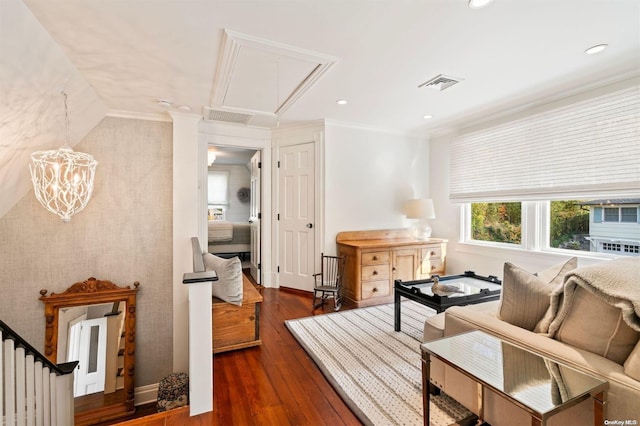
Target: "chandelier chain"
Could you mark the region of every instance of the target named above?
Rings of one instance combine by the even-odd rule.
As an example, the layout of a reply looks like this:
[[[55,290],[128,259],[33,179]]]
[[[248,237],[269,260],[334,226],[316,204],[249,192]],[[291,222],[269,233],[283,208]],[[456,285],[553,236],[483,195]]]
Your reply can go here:
[[[67,93],[63,91],[61,92],[64,97],[65,120],[65,143],[68,147],[69,145],[70,133],[70,122],[68,110],[68,98]]]

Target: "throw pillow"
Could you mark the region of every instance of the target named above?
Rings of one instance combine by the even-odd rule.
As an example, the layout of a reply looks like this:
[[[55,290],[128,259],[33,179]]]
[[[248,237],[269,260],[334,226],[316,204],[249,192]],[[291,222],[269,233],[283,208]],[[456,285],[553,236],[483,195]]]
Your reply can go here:
[[[236,305],[241,306],[243,297],[242,271],[240,259],[236,257],[229,259],[222,258],[209,253],[203,255],[205,270],[212,270],[216,272],[219,280],[212,283],[212,295],[226,302]]]
[[[633,350],[627,358],[623,365],[625,374],[635,379],[640,381],[640,340],[636,345]]]
[[[608,303],[579,285],[571,295],[565,294],[565,303],[569,303],[569,308],[554,337],[557,340],[602,356],[622,365],[634,349],[640,337],[640,332],[632,329],[622,318],[622,310]]]
[[[568,272],[577,268],[577,257],[573,257],[562,263],[553,266],[545,270],[539,272],[534,275],[536,275],[554,287],[558,285],[563,284],[564,277]]]
[[[560,264],[535,274],[526,271],[508,262],[504,264],[503,279],[498,318],[509,323],[528,330],[533,331],[537,324],[541,320],[550,305],[550,294],[557,286],[561,284],[565,274],[577,266],[577,258],[574,257]]]

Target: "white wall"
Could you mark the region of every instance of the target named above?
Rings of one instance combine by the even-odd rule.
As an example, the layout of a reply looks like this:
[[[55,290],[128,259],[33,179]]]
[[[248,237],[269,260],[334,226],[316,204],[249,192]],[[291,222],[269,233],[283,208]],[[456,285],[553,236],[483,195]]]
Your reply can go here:
[[[136,308],[136,358],[135,387],[158,383],[161,378],[172,372],[173,353],[172,344],[173,335],[171,310],[172,299],[172,172],[172,141],[172,125],[168,122],[106,117],[75,147],[79,151],[91,154],[98,161],[93,195],[87,206],[67,223],[45,210],[36,199],[31,189],[0,221],[0,284],[4,295],[0,299],[0,317],[37,349],[43,352],[45,325],[42,302],[38,300],[40,288],[60,294],[71,285],[91,277],[111,281],[120,286],[133,286],[134,281],[141,282]]]
[[[402,212],[402,206],[409,198],[429,196],[429,155],[428,142],[424,139],[415,136],[348,126],[328,121],[325,127],[325,178],[324,199],[325,231],[324,252],[328,254],[336,254],[336,235],[343,231],[406,228],[409,224]],[[436,204],[436,214],[440,213]]]

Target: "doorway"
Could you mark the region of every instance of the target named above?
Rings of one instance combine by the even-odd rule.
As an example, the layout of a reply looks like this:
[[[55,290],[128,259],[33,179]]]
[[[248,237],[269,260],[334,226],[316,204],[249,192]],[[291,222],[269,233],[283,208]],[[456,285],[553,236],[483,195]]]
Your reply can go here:
[[[251,275],[258,284],[262,283],[261,265],[261,150],[255,149],[225,146],[208,145],[208,178],[207,182],[208,210],[208,253],[227,258],[237,256],[241,259],[243,269],[249,269]]]

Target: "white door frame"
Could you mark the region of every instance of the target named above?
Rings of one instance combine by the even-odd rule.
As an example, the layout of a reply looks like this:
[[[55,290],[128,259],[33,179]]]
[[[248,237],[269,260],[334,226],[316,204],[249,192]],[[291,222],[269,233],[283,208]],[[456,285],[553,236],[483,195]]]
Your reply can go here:
[[[262,159],[262,151],[258,149],[252,157],[250,163],[251,184],[250,201],[250,214],[249,218],[251,231],[251,248],[250,273],[259,285],[262,282],[260,266],[261,260],[261,251],[262,247],[261,242],[262,238],[261,229],[261,224],[262,216],[261,211],[262,205],[261,201],[262,187],[261,165]]]
[[[207,147],[211,145],[216,146],[252,149],[261,151],[262,174],[261,209],[261,269],[262,285],[266,287],[273,287],[272,257],[269,245],[272,240],[272,232],[270,226],[263,226],[272,222],[272,201],[271,185],[267,184],[271,181],[272,160],[271,149],[271,129],[250,127],[241,125],[209,121],[202,121],[199,126],[200,164],[206,166],[207,156]],[[207,200],[206,185],[201,185],[199,193],[199,205],[198,220],[206,236],[207,222]],[[207,167],[202,167],[201,183],[207,180]]]

